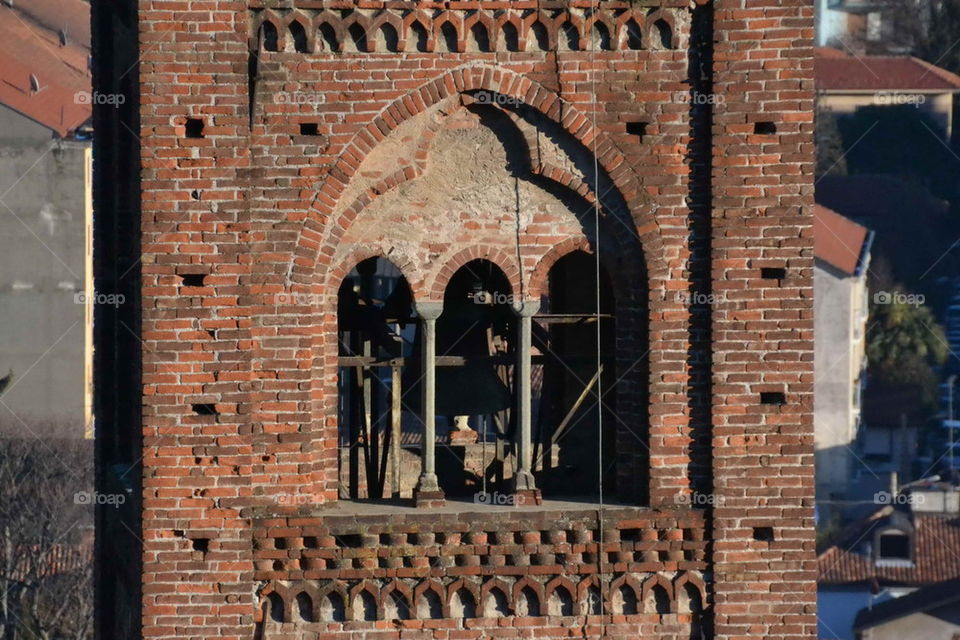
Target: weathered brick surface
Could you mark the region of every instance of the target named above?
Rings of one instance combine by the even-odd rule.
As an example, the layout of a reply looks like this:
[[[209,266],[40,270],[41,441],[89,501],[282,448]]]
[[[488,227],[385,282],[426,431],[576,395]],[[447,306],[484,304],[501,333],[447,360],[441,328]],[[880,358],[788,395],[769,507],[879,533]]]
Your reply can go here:
[[[811,179],[812,9],[802,1],[716,0],[711,4],[601,2],[578,2],[487,1],[386,3],[315,0],[293,3],[145,0],[140,3],[143,410],[143,636],[149,638],[303,638],[352,636],[458,638],[505,637],[569,637],[571,625],[592,638],[688,638],[697,624],[721,637],[813,638],[812,458]],[[599,246],[618,299],[618,473],[625,499],[644,505],[606,516],[609,541],[592,538],[601,528],[595,508],[559,515],[484,516],[474,523],[410,513],[342,522],[329,511],[337,500],[336,296],[340,282],[360,259],[385,254],[402,270],[418,300],[438,300],[456,268],[478,256],[498,264],[519,297],[537,298],[552,263],[573,249],[594,246],[592,204],[599,199],[605,211]],[[455,171],[497,147],[491,133],[510,132],[502,148],[524,179],[516,192],[538,207],[517,229],[499,187],[516,175]],[[710,141],[691,139],[709,112],[691,107],[690,90],[707,75],[717,96]],[[710,306],[710,358],[689,297],[705,282],[723,301]],[[454,210],[441,188],[447,179],[470,187],[473,199],[453,221],[435,215]],[[690,68],[689,45],[716,39],[712,68]],[[507,618],[485,614],[492,588],[503,589]],[[786,266],[789,277],[780,283],[759,280],[760,266]],[[714,499],[691,509],[689,495],[713,484]],[[787,405],[761,405],[759,393],[784,390]],[[329,613],[331,592],[342,594],[345,622]],[[474,595],[475,617],[462,612],[461,588]],[[754,541],[753,527],[774,527],[773,542]],[[601,590],[603,616],[590,609],[590,588]],[[691,613],[691,588],[704,597],[705,613]],[[755,135],[756,121],[773,121],[776,135]],[[617,594],[623,584],[635,593],[635,612]],[[375,613],[364,619],[361,591],[369,591]],[[441,616],[419,603],[435,592]],[[401,617],[393,594],[401,594],[411,612]],[[712,25],[713,38],[692,31],[691,24]],[[296,599],[302,591],[310,604],[305,618]],[[696,261],[697,237],[711,250]]]

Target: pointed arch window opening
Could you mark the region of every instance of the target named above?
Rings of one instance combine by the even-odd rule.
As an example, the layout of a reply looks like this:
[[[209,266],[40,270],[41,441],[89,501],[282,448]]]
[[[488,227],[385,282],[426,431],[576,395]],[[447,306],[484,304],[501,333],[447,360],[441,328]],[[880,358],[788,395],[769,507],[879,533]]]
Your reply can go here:
[[[598,322],[603,338],[602,379],[614,381],[614,300],[609,278],[603,273],[598,317],[591,255],[578,250],[558,260],[548,274],[548,288],[535,312],[518,312],[510,282],[497,266],[485,260],[470,261],[452,276],[445,290],[443,308],[435,322],[435,411],[434,434],[437,482],[445,497],[477,500],[477,495],[532,489],[550,498],[592,498],[598,472],[596,423],[615,431],[615,419],[597,420],[598,411],[614,411],[614,393],[605,396],[602,410],[596,398],[597,374],[594,336]],[[357,264],[340,287],[338,301],[338,428],[341,499],[405,501],[413,497],[424,462],[423,383],[423,320],[417,313],[410,287],[398,269],[385,258],[372,258]],[[606,460],[615,460],[615,436],[604,436]],[[605,487],[616,486],[615,465],[605,472]],[[525,352],[528,363],[525,387],[519,371]],[[523,323],[529,324],[528,348],[523,348]],[[528,429],[524,436],[523,415],[527,415]],[[530,407],[523,408],[524,395]]]

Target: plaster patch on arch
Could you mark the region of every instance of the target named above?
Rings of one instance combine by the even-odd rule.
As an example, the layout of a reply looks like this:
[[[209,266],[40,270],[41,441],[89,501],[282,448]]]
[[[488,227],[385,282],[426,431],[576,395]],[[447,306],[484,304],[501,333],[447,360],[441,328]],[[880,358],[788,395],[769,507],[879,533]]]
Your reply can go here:
[[[553,92],[525,76],[503,69],[496,69],[483,64],[472,64],[448,72],[428,82],[395,101],[380,114],[391,112],[391,120],[401,124],[394,127],[381,116],[356,134],[353,141],[341,153],[338,163],[320,185],[311,212],[302,228],[288,271],[288,279],[303,282],[311,281],[313,272],[326,261],[324,248],[336,244],[344,230],[334,223],[335,211],[366,158],[390,133],[415,115],[428,110],[458,93],[480,89],[494,91],[519,99],[551,120],[558,123],[589,149],[595,137],[599,165],[610,175],[612,182],[624,196],[637,196],[641,190],[622,153],[602,133],[595,131],[588,118]],[[669,270],[658,223],[650,206],[635,206],[631,214],[637,224],[650,278],[665,277]]]

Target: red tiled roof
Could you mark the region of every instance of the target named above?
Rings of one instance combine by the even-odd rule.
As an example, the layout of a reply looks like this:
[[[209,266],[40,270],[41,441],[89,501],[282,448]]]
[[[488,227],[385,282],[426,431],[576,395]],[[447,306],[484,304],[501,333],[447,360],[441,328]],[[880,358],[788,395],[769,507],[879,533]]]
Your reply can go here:
[[[960,516],[952,514],[913,513],[913,528],[914,562],[910,565],[877,565],[870,552],[874,534],[881,523],[885,514],[890,512],[890,507],[885,507],[855,526],[841,543],[829,547],[818,556],[818,583],[822,585],[837,585],[868,582],[891,585],[920,586],[953,579],[960,578]]]
[[[821,205],[815,205],[814,212],[814,227],[815,257],[850,275],[855,275],[868,230],[864,227]]]
[[[18,558],[13,568],[11,576],[13,580],[25,580],[53,576],[78,570],[92,563],[93,559],[93,547],[89,544],[55,544],[48,548],[42,549],[34,545],[16,548]]]
[[[78,99],[78,95],[88,98],[91,90],[91,80],[87,65],[89,49],[73,41],[61,46],[57,33],[34,23],[31,17],[13,8],[2,6],[0,10],[0,103],[48,127],[63,137],[90,118],[93,110],[88,100]],[[35,92],[31,90],[31,75],[39,81],[40,90]]]
[[[902,56],[854,56],[835,49],[817,48],[815,59],[815,83],[817,91],[860,91],[943,92],[960,91],[960,76],[917,58]]]
[[[90,9],[90,4],[82,0],[31,0],[20,2],[13,1],[15,8],[32,18],[34,22],[55,33],[63,29],[66,33],[70,42],[74,42],[89,49],[91,40]]]

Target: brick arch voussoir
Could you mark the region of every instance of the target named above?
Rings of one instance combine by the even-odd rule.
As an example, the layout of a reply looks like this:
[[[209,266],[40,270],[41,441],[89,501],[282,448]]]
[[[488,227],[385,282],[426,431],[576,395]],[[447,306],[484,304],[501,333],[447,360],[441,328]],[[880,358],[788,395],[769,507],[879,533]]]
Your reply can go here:
[[[433,23],[432,37],[435,50],[437,43],[441,42],[443,37],[442,28],[444,24],[449,23],[452,25],[456,34],[456,52],[463,52],[465,49],[465,41],[466,41],[463,21],[459,17],[458,15],[452,12],[444,12]]]
[[[516,615],[516,607],[518,602],[520,602],[520,595],[525,587],[529,587],[537,597],[541,616],[546,615],[546,610],[547,604],[545,599],[544,588],[542,584],[528,576],[523,576],[514,583],[511,592],[511,598],[512,610]]]
[[[465,43],[472,28],[477,23],[482,24],[486,31],[491,51],[497,51],[498,30],[492,17],[487,12],[477,12],[465,18],[462,25],[463,31],[462,37]]]
[[[564,576],[558,576],[547,582],[544,588],[544,601],[542,606],[549,607],[550,599],[558,587],[563,587],[568,593],[572,601],[576,603],[578,596],[578,590],[577,585],[568,578]]]
[[[423,275],[417,267],[414,260],[398,251],[388,251],[379,246],[369,245],[363,245],[354,248],[330,270],[324,284],[323,289],[326,294],[324,298],[324,313],[336,312],[337,298],[337,293],[344,280],[354,267],[365,260],[372,258],[384,258],[397,268],[406,281],[411,290],[414,300],[425,299],[427,295],[427,290]]]
[[[498,578],[492,578],[483,582],[480,588],[480,599],[478,602],[478,617],[482,617],[486,610],[488,601],[491,597],[490,592],[497,588],[502,593],[507,602],[507,606],[510,612],[514,611],[514,604],[512,588],[509,584]]]
[[[584,19],[578,15],[568,11],[565,11],[558,14],[554,19],[554,29],[556,33],[555,40],[555,45],[559,46],[560,39],[563,35],[561,31],[564,24],[569,23],[577,30],[578,48],[577,50],[582,51],[587,49],[589,33],[586,31]]]
[[[342,51],[346,37],[344,30],[342,19],[337,15],[329,11],[320,11],[314,18],[312,24],[312,29],[315,38],[319,36],[320,29],[322,25],[326,24],[333,30],[336,41],[336,47],[335,51]]]
[[[437,596],[441,604],[441,616],[445,618],[449,617],[449,604],[446,592],[442,584],[438,581],[434,579],[428,579],[417,584],[413,592],[413,601],[411,605],[415,611],[418,611],[420,601],[424,596],[426,592],[431,591]]]
[[[443,295],[450,280],[457,270],[469,262],[476,259],[486,260],[496,265],[503,273],[509,282],[512,289],[512,293],[519,294],[523,289],[522,277],[516,256],[512,256],[499,248],[488,248],[476,246],[472,246],[458,252],[444,261],[439,270],[433,274],[429,288],[431,300],[443,300]]]
[[[655,32],[657,22],[662,21],[668,25],[670,29],[671,35],[670,49],[673,50],[677,49],[679,44],[679,33],[677,28],[675,16],[669,12],[658,9],[646,15],[643,27],[644,41],[644,47],[648,49],[662,49],[658,41],[654,47],[654,40],[659,40],[659,33]]]
[[[448,615],[453,603],[453,598],[461,588],[467,590],[472,596],[474,600],[474,604],[479,614],[482,609],[483,603],[481,599],[481,587],[473,581],[464,577],[460,577],[449,585],[446,592],[445,605]]]
[[[623,574],[611,582],[609,586],[609,598],[612,611],[613,598],[623,587],[627,587],[632,591],[637,602],[638,607],[642,607],[643,595],[642,585],[637,581],[635,577],[629,574]]]
[[[254,614],[254,622],[265,622],[263,614],[264,604],[269,601],[269,596],[274,594],[281,599],[284,621],[289,620],[289,598],[288,589],[283,585],[273,582],[271,582],[261,590],[258,596],[256,610]]]
[[[372,596],[377,607],[377,619],[383,619],[384,613],[383,608],[382,595],[380,590],[375,583],[369,580],[363,580],[350,588],[348,593],[349,597],[347,608],[352,618],[356,612],[354,608],[362,591],[366,591]]]
[[[517,51],[525,51],[525,41],[526,35],[524,23],[520,15],[510,10],[505,10],[502,14],[495,18],[496,35],[498,44],[503,32],[503,28],[506,23],[511,23],[516,30],[517,36]]]
[[[532,299],[538,299],[548,292],[549,273],[555,263],[563,257],[577,251],[593,252],[589,242],[585,237],[572,237],[564,240],[550,249],[538,262],[532,272],[530,278],[528,296]]]
[[[298,22],[303,28],[307,38],[307,52],[311,53],[315,51],[315,42],[316,32],[313,28],[312,20],[305,14],[298,10],[293,10],[286,15],[283,21],[284,30],[287,35],[290,35],[290,27],[294,22]]]
[[[375,41],[381,28],[384,24],[388,24],[394,28],[398,37],[397,48],[397,52],[404,52],[407,39],[406,23],[396,14],[391,12],[384,12],[374,18],[370,24],[370,30],[367,37],[368,41]]]
[[[252,43],[255,48],[258,43],[259,33],[265,23],[271,23],[277,34],[277,52],[281,52],[284,50],[286,41],[286,21],[281,15],[269,10],[264,10],[259,16],[253,36]]]
[[[372,52],[374,44],[371,39],[370,19],[363,15],[356,12],[354,12],[343,19],[342,25],[345,38],[351,38],[350,31],[350,27],[355,24],[359,26],[363,32],[366,46],[366,52]],[[341,43],[341,50],[344,48]]]
[[[560,125],[577,140],[588,147],[596,134],[588,119],[571,105],[563,103],[557,94],[523,75],[483,65],[456,69],[428,82],[394,102],[400,113],[410,118],[457,93],[475,90],[489,90],[518,99]],[[309,242],[302,231],[297,243],[296,262],[291,265],[290,278],[300,275],[300,280],[305,281],[316,267],[316,259],[325,247],[335,246],[345,227],[328,218],[334,210],[337,196],[357,173],[364,157],[401,122],[391,118],[391,122],[381,116],[357,133],[341,154],[338,162],[320,185],[310,218],[320,217],[327,231],[319,249],[312,250],[314,261],[300,259],[301,249]],[[613,144],[604,138],[599,138],[597,161],[628,203],[631,195],[641,193],[623,155]],[[649,273],[666,272],[666,262],[662,254],[662,241],[657,222],[651,210],[631,212],[638,227]]]
[[[676,603],[674,589],[674,585],[665,577],[659,574],[655,574],[648,577],[642,584],[642,592],[641,605],[643,607],[651,591],[658,586],[664,589],[667,594],[670,612],[676,611]]]
[[[694,587],[699,593],[702,608],[707,608],[706,591],[705,584],[701,577],[696,574],[689,571],[684,571],[674,578],[673,587],[673,600],[675,612],[679,612],[679,597],[686,585]]]

